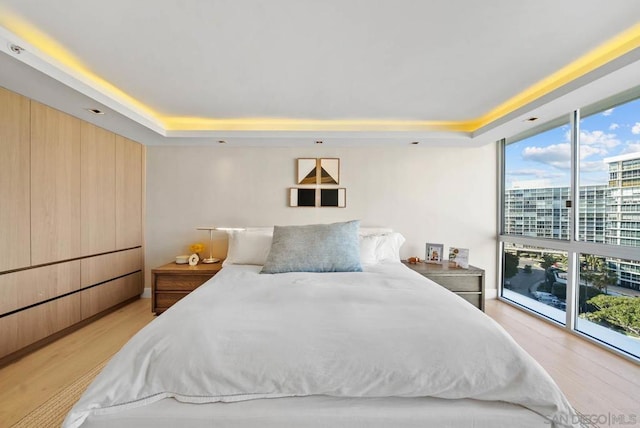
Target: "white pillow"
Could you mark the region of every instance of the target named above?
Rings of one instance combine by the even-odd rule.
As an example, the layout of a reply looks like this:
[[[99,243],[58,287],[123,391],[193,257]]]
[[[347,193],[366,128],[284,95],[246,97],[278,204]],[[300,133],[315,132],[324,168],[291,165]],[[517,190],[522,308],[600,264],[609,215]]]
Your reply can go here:
[[[373,227],[360,227],[359,232],[359,236],[364,237],[362,236],[379,235],[390,233],[394,231],[393,230],[389,228]]]
[[[361,264],[366,265],[370,265],[380,263],[401,263],[399,251],[406,239],[399,233],[394,232],[379,234],[375,233],[360,235],[360,254]]]
[[[376,248],[376,260],[383,263],[388,262],[397,263],[401,262],[399,250],[405,241],[404,236],[397,232],[389,233],[388,234],[378,235],[378,240]]]
[[[223,263],[223,266],[231,264],[264,265],[271,247],[273,228],[256,229],[258,228],[238,231],[228,231],[228,251],[227,256]]]
[[[378,244],[380,238],[379,235],[372,234],[359,237],[360,245],[360,259],[362,265],[369,265],[378,263],[378,259],[376,255]]]

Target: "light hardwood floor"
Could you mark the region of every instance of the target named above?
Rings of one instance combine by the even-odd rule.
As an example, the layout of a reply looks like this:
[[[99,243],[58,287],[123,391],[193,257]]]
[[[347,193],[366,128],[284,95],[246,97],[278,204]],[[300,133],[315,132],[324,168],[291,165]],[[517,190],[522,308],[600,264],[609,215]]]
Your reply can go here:
[[[552,376],[578,411],[588,415],[634,415],[640,426],[640,366],[615,355],[548,323],[533,317],[502,302],[493,300],[487,302],[486,312],[505,328]],[[150,311],[150,299],[141,299],[5,367],[0,369],[0,426],[9,427],[87,371],[114,353],[134,334],[154,318]]]
[[[631,418],[636,420],[635,425],[640,426],[640,365],[625,359],[560,328],[498,300],[489,300],[486,306],[486,313],[504,327],[521,346],[543,366],[560,387],[576,410],[586,415],[592,415],[592,420],[604,420],[603,415],[625,416],[627,421]]]
[[[124,345],[127,340],[154,318],[151,312],[150,299],[139,299],[52,343],[30,354],[15,362],[0,369],[0,428],[9,427],[102,361],[108,358]]]

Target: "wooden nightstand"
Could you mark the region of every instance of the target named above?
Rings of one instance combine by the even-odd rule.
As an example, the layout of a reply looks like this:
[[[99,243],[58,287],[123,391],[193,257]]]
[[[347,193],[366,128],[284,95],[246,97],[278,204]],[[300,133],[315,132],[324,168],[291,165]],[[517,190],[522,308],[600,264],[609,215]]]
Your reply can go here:
[[[454,267],[450,267],[446,261],[442,264],[433,264],[421,262],[416,264],[410,264],[406,261],[402,261],[405,265],[442,286],[459,295],[484,312],[485,284],[485,273],[483,269],[471,266],[467,269]]]
[[[205,264],[199,264],[195,266],[190,266],[187,264],[177,264],[172,262],[152,270],[152,312],[159,314],[167,309],[215,275],[222,268],[221,263]]]

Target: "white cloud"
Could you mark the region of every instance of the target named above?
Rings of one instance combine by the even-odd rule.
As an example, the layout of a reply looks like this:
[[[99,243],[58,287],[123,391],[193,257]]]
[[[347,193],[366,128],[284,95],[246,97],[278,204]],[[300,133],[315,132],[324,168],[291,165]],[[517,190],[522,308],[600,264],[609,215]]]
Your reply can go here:
[[[611,109],[606,110],[602,112],[602,115],[605,116],[609,116],[613,113],[614,109],[615,108],[611,108]]]
[[[604,161],[580,161],[580,173],[592,172],[607,171],[609,166],[605,164]]]
[[[612,131],[618,129],[620,127],[619,124],[615,123],[612,123],[609,127],[608,129]]]
[[[581,145],[579,149],[580,157],[580,159],[584,159],[591,156],[596,155],[605,156],[609,153],[608,152],[605,148],[597,147],[598,146]]]
[[[570,145],[567,143],[562,143],[560,144],[556,144],[545,147],[526,147],[522,153],[522,157],[524,160],[537,162],[549,165],[561,169],[569,169],[571,156],[570,149]]]
[[[563,177],[567,174],[556,172],[552,172],[548,170],[531,168],[530,169],[524,168],[522,169],[512,170],[506,171],[506,175],[516,177],[524,177],[547,178],[556,178]]]
[[[580,141],[581,145],[586,145],[595,146],[599,147],[603,149],[610,149],[615,147],[619,145],[621,141],[616,138],[616,134],[610,133],[606,133],[600,130],[591,131],[585,130],[580,132]],[[639,134],[640,132],[640,122],[639,125]]]
[[[534,146],[525,148],[522,153],[523,160],[537,162],[555,167],[559,169],[570,169],[571,153],[570,144],[565,143],[551,145],[546,147],[538,147]],[[580,159],[583,160],[594,155],[603,156],[607,155],[608,151],[604,148],[593,145],[581,145],[580,150]],[[601,164],[603,168],[605,164],[601,161],[590,161],[588,162],[581,162],[581,165],[585,165],[591,170],[601,170],[594,165]]]
[[[626,148],[623,150],[621,154],[635,153],[640,152],[640,141],[637,141],[633,142],[627,142]]]
[[[631,131],[634,134],[640,134],[640,122],[636,122],[635,125],[632,126]]]

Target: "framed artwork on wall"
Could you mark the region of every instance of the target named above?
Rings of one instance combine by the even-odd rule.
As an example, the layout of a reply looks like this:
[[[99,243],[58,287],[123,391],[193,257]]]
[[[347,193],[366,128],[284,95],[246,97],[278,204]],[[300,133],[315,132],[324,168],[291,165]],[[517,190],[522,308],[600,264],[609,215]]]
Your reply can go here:
[[[320,189],[320,207],[337,207],[342,208],[346,207],[346,188],[324,189]]]
[[[297,172],[296,181],[297,185],[314,184],[320,185],[321,184],[339,184],[340,180],[340,158],[297,158]]]
[[[317,184],[318,178],[317,179],[318,173],[317,165],[318,163],[316,158],[297,158],[297,176],[296,183],[300,185],[301,184]]]
[[[319,180],[318,184],[333,184],[338,185],[340,182],[340,158],[320,158],[319,161]]]
[[[316,188],[289,188],[289,207],[316,207]]]
[[[335,207],[342,208],[346,207],[346,189],[344,188],[325,189],[307,188],[289,188],[289,207]]]

